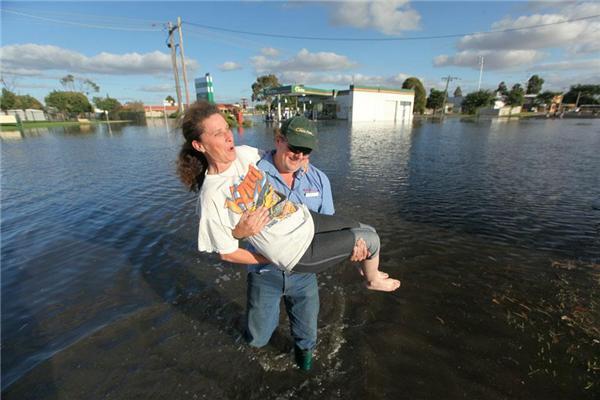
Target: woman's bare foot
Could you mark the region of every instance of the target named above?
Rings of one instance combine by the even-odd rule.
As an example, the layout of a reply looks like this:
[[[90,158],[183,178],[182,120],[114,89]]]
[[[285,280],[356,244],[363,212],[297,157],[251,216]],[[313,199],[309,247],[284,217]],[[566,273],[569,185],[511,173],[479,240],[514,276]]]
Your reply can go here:
[[[379,279],[366,283],[367,289],[372,290],[389,292],[397,290],[401,286],[401,282],[398,280],[390,278],[386,278],[384,279]]]
[[[379,279],[387,279],[389,276],[390,275],[382,271],[378,271],[378,275]],[[358,270],[362,277],[364,277],[364,274],[360,266],[357,266]]]

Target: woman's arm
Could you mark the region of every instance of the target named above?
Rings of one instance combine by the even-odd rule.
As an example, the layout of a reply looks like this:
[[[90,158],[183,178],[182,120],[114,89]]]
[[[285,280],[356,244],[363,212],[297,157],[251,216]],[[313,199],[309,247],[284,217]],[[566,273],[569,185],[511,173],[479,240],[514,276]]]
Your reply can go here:
[[[220,254],[220,259],[229,262],[239,264],[268,264],[271,262],[260,254],[254,253],[244,249],[238,248],[237,250],[231,253],[224,254]]]

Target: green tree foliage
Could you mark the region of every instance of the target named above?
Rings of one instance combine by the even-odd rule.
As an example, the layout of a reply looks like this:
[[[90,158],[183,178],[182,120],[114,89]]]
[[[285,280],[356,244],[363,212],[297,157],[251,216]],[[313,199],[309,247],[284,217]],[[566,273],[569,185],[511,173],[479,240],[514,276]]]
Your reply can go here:
[[[442,108],[444,100],[446,95],[444,91],[440,91],[433,88],[431,88],[430,93],[427,99],[427,108],[433,109],[435,114],[435,110]]]
[[[410,89],[415,92],[414,107],[414,112],[421,114],[423,114],[425,110],[427,98],[426,91],[422,83],[418,78],[414,77],[409,77],[402,83],[402,88],[406,89]]]
[[[528,81],[526,93],[529,94],[537,94],[541,92],[542,86],[545,80],[541,78],[537,75],[532,75]]]
[[[87,98],[84,94],[79,92],[59,91],[53,91],[45,98],[46,106],[53,107],[62,112],[66,113],[70,116],[75,116],[79,114],[92,111],[92,107]]]
[[[543,105],[550,106],[552,103],[552,101],[555,96],[560,95],[560,92],[556,92],[546,91],[537,95],[536,99],[536,103],[541,104],[545,104]]]
[[[174,106],[176,102],[174,98],[170,95],[168,95],[165,99],[164,101],[169,104],[169,105]]]
[[[504,81],[501,81],[496,91],[497,92],[504,96],[507,96],[509,92],[507,87]]]
[[[9,90],[5,88],[2,89],[2,94],[0,98],[0,107],[2,110],[15,109],[37,109],[42,110],[43,106],[38,100],[33,97],[29,95],[17,95]]]
[[[43,110],[43,105],[35,98],[29,95],[21,95],[23,96],[17,96],[18,98],[19,109],[20,108],[24,110],[27,109],[32,109]]]
[[[264,95],[264,90],[267,89],[279,87],[281,86],[277,77],[272,74],[268,74],[270,75],[259,76],[256,80],[252,85],[252,101],[264,101],[268,104],[270,104],[272,96]]]
[[[224,117],[224,118],[230,127],[237,127],[238,125],[238,123],[235,117],[232,113],[228,112],[224,112],[220,114]]]
[[[506,101],[506,104],[512,106],[519,106],[523,105],[524,101],[524,90],[521,86],[521,85],[517,83],[513,87],[509,93],[508,93]]]
[[[460,86],[457,86],[457,87],[454,92],[454,97],[461,97],[462,95],[462,91]]]
[[[73,75],[69,74],[60,79],[60,81],[61,85],[67,90],[75,92],[75,78]]]
[[[462,103],[463,112],[470,114],[475,114],[479,108],[488,107],[494,104],[495,93],[487,90],[481,90],[476,92],[470,93],[466,96]]]
[[[587,104],[600,104],[600,85],[595,85],[589,84],[585,85],[580,84],[571,86],[569,91],[564,95],[563,103],[577,103],[577,98],[579,95],[579,100],[578,105]]]
[[[121,108],[122,106],[118,100],[107,96],[107,97],[103,98],[99,97],[94,97],[93,100],[94,105],[99,109],[106,111],[110,113],[114,112]]]
[[[6,110],[13,109],[17,108],[18,101],[18,97],[16,94],[5,88],[2,89],[2,94],[0,98],[0,107],[2,110]]]
[[[81,83],[82,91],[86,93],[87,96],[91,92],[95,92],[95,93],[99,92],[100,88],[97,84],[89,79],[86,79],[81,81]]]

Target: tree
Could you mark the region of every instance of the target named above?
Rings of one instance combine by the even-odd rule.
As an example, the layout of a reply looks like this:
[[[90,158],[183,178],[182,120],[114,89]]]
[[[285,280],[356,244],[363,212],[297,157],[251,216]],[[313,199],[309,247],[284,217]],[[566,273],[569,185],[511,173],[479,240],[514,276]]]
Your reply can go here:
[[[164,99],[165,103],[167,103],[172,106],[176,105],[174,104],[176,103],[174,98],[170,95],[169,95]]]
[[[424,113],[426,105],[426,91],[422,83],[418,78],[414,77],[409,77],[402,83],[402,88],[406,89],[410,89],[415,92],[414,107],[414,111],[420,114]]]
[[[95,92],[95,93],[99,92],[100,88],[97,84],[89,79],[86,79],[81,81],[80,87],[80,91],[85,92],[87,96],[91,92]]]
[[[507,96],[509,92],[507,87],[504,81],[501,81],[496,91],[497,92],[504,96]]]
[[[541,92],[542,86],[545,80],[541,78],[537,75],[532,75],[528,81],[526,93],[529,94],[537,94]]]
[[[75,78],[73,75],[69,74],[60,79],[60,81],[61,85],[67,90],[75,92],[74,81],[75,83]]]
[[[462,97],[462,91],[460,87],[461,86],[457,86],[457,87],[454,92],[454,97]]]
[[[264,94],[264,91],[268,89],[279,87],[281,86],[277,77],[272,74],[257,77],[255,84],[254,82],[252,85],[252,101],[264,101],[268,104],[271,104],[272,96]]]
[[[435,111],[443,106],[444,100],[446,96],[446,94],[444,91],[440,91],[433,88],[431,88],[429,97],[427,99],[427,108],[433,109],[435,115]]]
[[[38,100],[33,97],[29,95],[17,95],[6,88],[2,89],[2,94],[0,98],[0,106],[2,110],[15,109],[37,109],[42,110],[43,106]]]
[[[9,90],[5,88],[2,89],[2,94],[0,98],[0,108],[3,110],[15,109],[17,107],[18,101],[18,97],[16,94]]]
[[[65,91],[67,92],[53,91],[45,99],[46,105],[50,107],[54,107],[60,111],[66,113],[70,116],[75,116],[79,114],[92,111],[92,107],[87,98],[83,93]]]
[[[23,95],[21,96],[17,96],[18,98],[18,107],[24,110],[27,109],[32,109],[43,110],[43,105],[35,98],[29,95]]]
[[[466,96],[462,103],[462,108],[464,113],[472,114],[476,113],[478,109],[484,107],[488,107],[494,104],[495,96],[493,92],[486,90],[481,90],[476,92],[470,93]]]
[[[114,112],[122,107],[122,106],[118,100],[107,96],[105,98],[97,97],[93,97],[93,102],[97,108],[106,111],[110,113]]]
[[[571,86],[569,91],[564,95],[563,103],[576,103],[579,96],[578,105],[585,104],[600,104],[600,85],[595,85],[589,84],[585,85],[579,84],[577,85]]]
[[[521,86],[521,85],[517,83],[513,87],[509,93],[508,93],[506,101],[506,104],[512,106],[519,106],[523,105],[524,101],[524,90]]]

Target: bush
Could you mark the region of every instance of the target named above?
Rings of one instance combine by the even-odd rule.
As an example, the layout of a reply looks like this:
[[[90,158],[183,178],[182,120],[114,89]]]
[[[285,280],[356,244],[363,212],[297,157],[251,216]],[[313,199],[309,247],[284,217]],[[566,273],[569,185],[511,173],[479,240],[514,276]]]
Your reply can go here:
[[[224,117],[230,128],[237,127],[238,125],[237,121],[234,115],[230,113],[222,113],[223,118]]]
[[[493,93],[489,91],[485,90],[481,90],[476,92],[470,93],[465,97],[462,104],[463,112],[469,114],[475,114],[479,108],[491,106],[494,102],[495,97]]]
[[[50,107],[54,107],[58,110],[66,113],[71,117],[75,117],[80,114],[93,111],[88,99],[83,93],[77,92],[70,92],[52,91],[45,99],[46,105]]]

